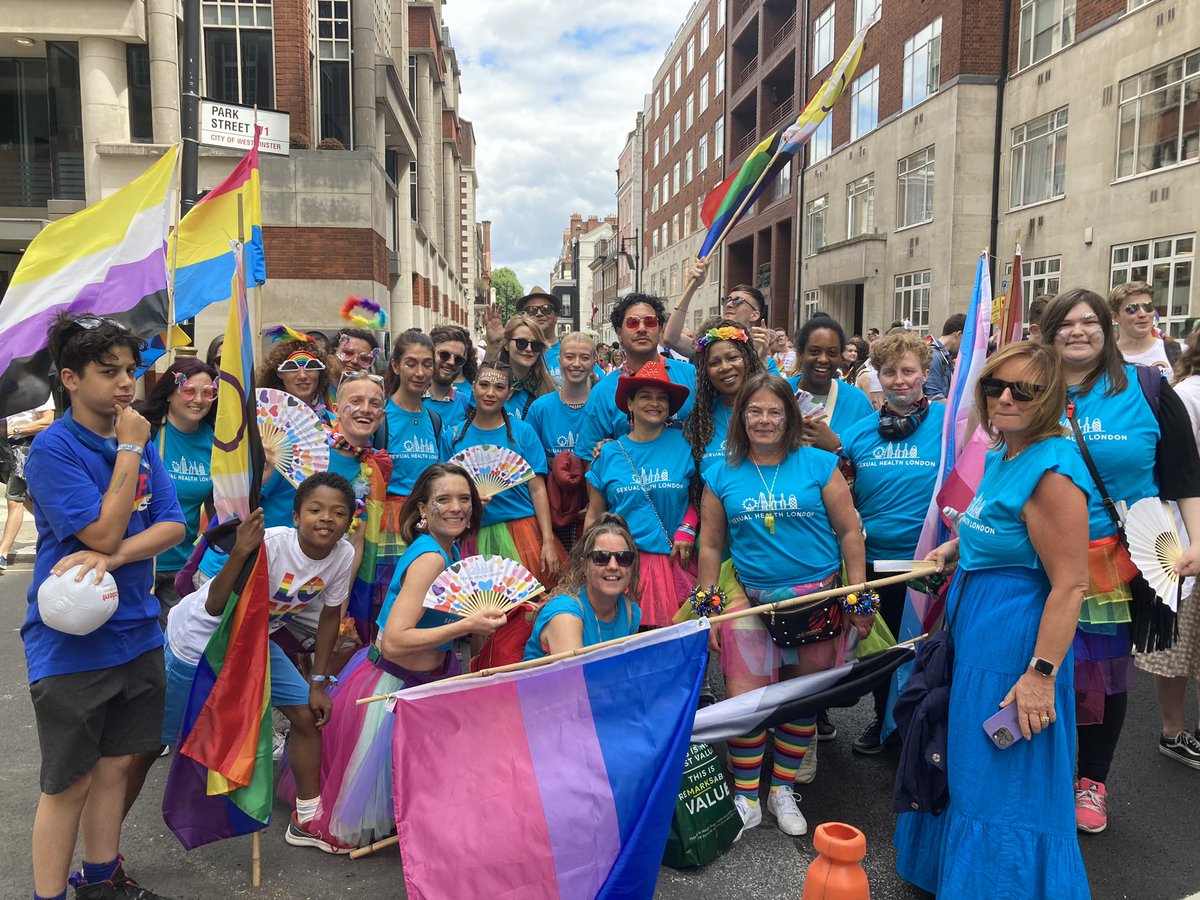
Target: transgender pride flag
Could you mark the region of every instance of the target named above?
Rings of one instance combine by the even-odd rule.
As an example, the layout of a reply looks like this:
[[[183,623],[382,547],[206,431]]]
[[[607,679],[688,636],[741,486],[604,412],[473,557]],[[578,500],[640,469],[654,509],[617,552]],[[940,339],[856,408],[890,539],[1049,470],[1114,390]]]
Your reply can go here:
[[[441,900],[453,897],[524,898],[652,898],[679,789],[707,657],[708,622],[702,619],[642,634],[626,642],[542,667],[481,678],[436,683],[396,693],[393,750],[394,800],[407,894],[410,900]]]

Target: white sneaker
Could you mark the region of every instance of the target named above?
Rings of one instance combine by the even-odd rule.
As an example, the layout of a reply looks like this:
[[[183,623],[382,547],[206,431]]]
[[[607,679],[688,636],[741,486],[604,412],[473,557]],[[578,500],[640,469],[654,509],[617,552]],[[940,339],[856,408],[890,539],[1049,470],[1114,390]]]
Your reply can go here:
[[[817,768],[817,755],[818,741],[815,734],[809,745],[796,775],[795,782],[801,784],[809,784],[814,780]]]
[[[743,823],[742,833],[761,824],[762,820],[762,811],[760,803],[752,800],[741,794],[735,794],[734,804],[741,817]],[[737,835],[740,839],[741,833]]]
[[[768,811],[776,817],[778,828],[786,834],[793,836],[799,836],[807,833],[807,821],[799,809],[797,802],[798,798],[788,786],[776,785],[770,789],[767,804]]]

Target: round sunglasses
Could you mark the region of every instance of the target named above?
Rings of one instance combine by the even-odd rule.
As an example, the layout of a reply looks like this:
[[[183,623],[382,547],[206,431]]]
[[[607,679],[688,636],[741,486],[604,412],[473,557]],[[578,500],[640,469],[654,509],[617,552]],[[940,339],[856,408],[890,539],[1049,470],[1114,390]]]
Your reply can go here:
[[[518,352],[527,352],[531,347],[534,353],[542,353],[545,349],[545,345],[542,341],[519,338],[513,338],[512,341]]]
[[[184,400],[193,401],[198,397],[204,401],[212,401],[217,399],[219,376],[213,380],[212,384],[199,387],[190,383],[184,373],[176,373],[176,390]]]

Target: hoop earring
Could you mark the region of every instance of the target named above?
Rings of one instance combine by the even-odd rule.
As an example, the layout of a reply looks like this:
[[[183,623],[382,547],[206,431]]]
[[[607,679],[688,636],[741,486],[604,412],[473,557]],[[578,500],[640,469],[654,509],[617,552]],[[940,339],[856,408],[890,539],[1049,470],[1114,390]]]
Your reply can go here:
[[[422,514],[417,522],[415,526],[416,530],[421,531],[425,531],[427,527],[427,520],[424,514]]]

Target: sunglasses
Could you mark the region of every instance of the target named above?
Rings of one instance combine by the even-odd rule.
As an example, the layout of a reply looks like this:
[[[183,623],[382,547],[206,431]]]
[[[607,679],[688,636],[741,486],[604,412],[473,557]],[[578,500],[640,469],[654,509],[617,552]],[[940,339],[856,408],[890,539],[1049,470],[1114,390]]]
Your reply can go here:
[[[341,348],[337,351],[337,356],[340,361],[348,364],[356,361],[360,364],[366,366],[370,365],[375,359],[379,353],[378,349],[372,349],[371,351],[355,353],[349,349],[349,344],[343,344]]]
[[[522,313],[537,317],[543,317],[552,315],[556,311],[553,306],[546,304],[530,304],[525,306]]]
[[[1156,310],[1154,302],[1144,302],[1142,303],[1135,303],[1127,304],[1124,308],[1124,312],[1128,315],[1135,315],[1139,310],[1144,312],[1153,314]]]
[[[728,296],[722,299],[721,303],[723,307],[736,309],[742,305],[748,305],[751,303],[744,298],[732,296]]]
[[[647,315],[643,316],[627,316],[624,321],[625,328],[629,330],[635,330],[644,325],[645,329],[653,329],[658,327],[660,321],[657,315]]]
[[[593,564],[599,567],[607,567],[610,561],[615,558],[619,567],[624,568],[628,568],[633,564],[635,557],[635,552],[628,550],[618,551],[592,550],[587,556]]]
[[[456,368],[465,364],[466,357],[443,350],[437,352],[438,360],[442,363],[452,363]]]
[[[542,341],[519,338],[511,339],[518,352],[525,352],[532,348],[534,353],[542,353],[545,349],[545,345]]]
[[[84,330],[91,331],[106,325],[116,327],[122,331],[129,332],[129,328],[126,324],[111,318],[98,316],[90,314],[86,314],[77,317],[70,323],[70,327],[76,327]],[[148,346],[147,342],[139,339],[139,351],[145,351]]]
[[[326,368],[325,364],[320,360],[314,357],[303,357],[301,358],[289,358],[284,360],[277,368],[278,373],[296,372],[301,370],[310,371],[320,371]]]
[[[995,378],[979,378],[979,384],[985,397],[990,398],[1000,398],[1007,389],[1011,393],[1012,400],[1020,402],[1028,402],[1033,400],[1038,393],[1042,393],[1046,390],[1044,386],[1028,382],[1014,382]]]
[[[339,387],[347,382],[356,380],[367,379],[375,383],[382,385],[384,382],[384,378],[377,374],[366,371],[347,371],[342,376],[339,382]]]
[[[176,390],[184,400],[191,401],[199,397],[205,401],[212,401],[216,399],[218,391],[218,383],[219,377],[213,380],[212,384],[201,387],[189,383],[186,376],[182,373],[176,373]]]

